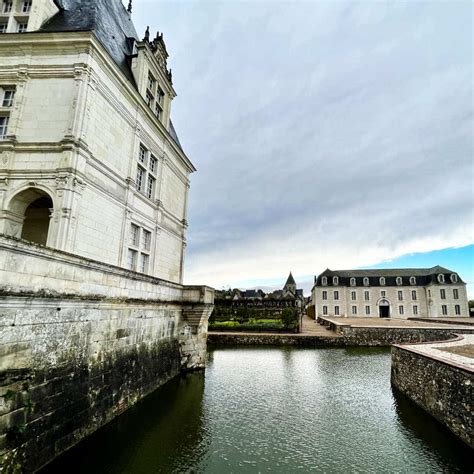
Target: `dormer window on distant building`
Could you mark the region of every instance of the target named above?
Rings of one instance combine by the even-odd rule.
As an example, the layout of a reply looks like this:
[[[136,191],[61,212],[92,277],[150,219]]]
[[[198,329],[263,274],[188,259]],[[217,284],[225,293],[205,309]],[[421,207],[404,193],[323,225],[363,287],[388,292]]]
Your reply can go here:
[[[364,277],[363,280],[364,287],[365,286],[369,286],[369,279],[368,277]]]
[[[8,0],[6,1],[4,0],[2,8],[2,13],[10,13],[12,10],[13,2]]]
[[[397,277],[396,280],[396,284],[399,286],[403,285],[402,284],[402,279],[401,277]]]
[[[410,285],[416,285],[416,277],[412,276],[411,275],[409,282],[410,280]]]
[[[23,1],[22,10],[23,13],[29,13],[31,10],[32,4],[32,0],[25,0],[27,1]]]
[[[443,274],[439,274],[437,278],[439,283],[445,283],[445,278]]]
[[[321,282],[321,283],[323,286],[327,286],[327,277],[322,277]]]
[[[339,278],[336,276],[334,276],[333,279],[333,284],[334,286],[338,286],[339,284]]]
[[[356,286],[356,278],[351,278],[350,281],[350,285],[352,286]]]
[[[452,273],[454,274],[451,274],[450,278],[452,283],[456,283],[458,282],[458,278],[456,274]]]
[[[379,281],[380,285],[380,286],[384,286],[386,285],[386,281],[385,277],[381,277]]]

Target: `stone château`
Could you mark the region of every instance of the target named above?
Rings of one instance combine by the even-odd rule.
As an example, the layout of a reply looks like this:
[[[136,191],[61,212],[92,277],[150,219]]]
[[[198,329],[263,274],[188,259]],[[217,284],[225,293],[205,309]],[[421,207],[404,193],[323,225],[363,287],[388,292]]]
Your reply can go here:
[[[131,1],[127,10],[119,0],[5,0],[0,6],[0,249],[0,397],[0,471],[34,471],[180,372],[205,366],[207,325],[213,302],[212,288],[182,285],[186,240],[189,175],[196,170],[183,150],[171,120],[171,103],[176,96],[163,35],[137,34],[131,18]]]

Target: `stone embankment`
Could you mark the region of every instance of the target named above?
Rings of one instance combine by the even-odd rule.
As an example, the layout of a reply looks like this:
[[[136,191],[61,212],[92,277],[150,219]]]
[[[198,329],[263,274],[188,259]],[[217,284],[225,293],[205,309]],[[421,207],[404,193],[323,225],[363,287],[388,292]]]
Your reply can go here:
[[[210,332],[207,341],[212,344],[243,345],[289,345],[312,346],[389,346],[393,344],[410,343],[438,340],[449,340],[455,332],[461,333],[474,334],[474,327],[455,325],[438,324],[437,322],[422,322],[407,320],[383,320],[371,318],[318,318],[317,322],[305,316],[303,320],[303,331],[299,334],[251,333],[219,332]]]
[[[472,412],[474,397],[473,389],[474,385],[474,335],[462,335],[448,341],[409,345],[396,345],[392,347],[392,363],[391,378],[393,386],[434,417],[472,448],[474,448],[474,419]]]
[[[0,472],[30,472],[34,471],[118,415],[181,371],[204,367],[206,360],[207,321],[213,306],[213,290],[206,287],[187,287],[58,251],[0,236]]]

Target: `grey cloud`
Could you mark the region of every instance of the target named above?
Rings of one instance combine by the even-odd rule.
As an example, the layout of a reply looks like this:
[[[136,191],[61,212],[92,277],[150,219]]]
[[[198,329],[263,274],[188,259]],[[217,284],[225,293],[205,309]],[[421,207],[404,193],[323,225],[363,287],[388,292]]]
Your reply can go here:
[[[134,13],[143,30],[146,22],[165,32],[178,97],[173,105],[174,122],[187,153],[199,169],[192,179],[187,265],[189,281],[204,278],[213,285],[232,284],[248,269],[247,277],[264,278],[285,274],[290,267],[308,276],[317,265],[343,266],[368,264],[409,251],[425,251],[472,242],[472,163],[473,149],[472,82],[472,6],[470,2],[199,2],[138,2]]]

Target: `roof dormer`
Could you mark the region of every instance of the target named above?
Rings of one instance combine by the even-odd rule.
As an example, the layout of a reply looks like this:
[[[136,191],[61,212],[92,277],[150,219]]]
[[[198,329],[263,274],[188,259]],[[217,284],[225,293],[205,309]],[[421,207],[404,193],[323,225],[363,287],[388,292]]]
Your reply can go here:
[[[171,102],[176,95],[172,85],[172,77],[171,70],[168,70],[167,65],[168,55],[162,33],[157,33],[154,40],[150,42],[150,31],[148,26],[143,39],[144,40],[136,43],[135,48],[136,53],[132,63],[132,71],[140,93],[153,114],[165,127],[168,131],[170,128],[170,122]]]

